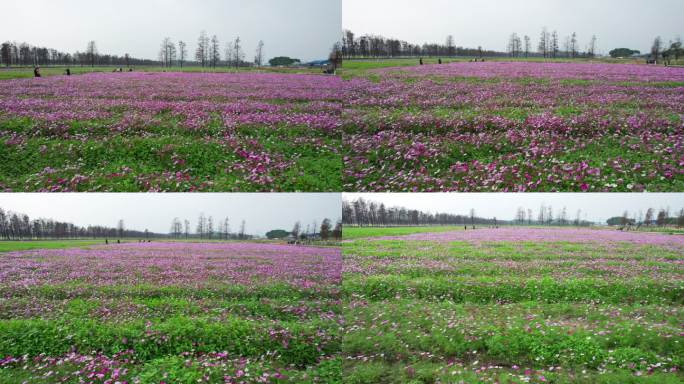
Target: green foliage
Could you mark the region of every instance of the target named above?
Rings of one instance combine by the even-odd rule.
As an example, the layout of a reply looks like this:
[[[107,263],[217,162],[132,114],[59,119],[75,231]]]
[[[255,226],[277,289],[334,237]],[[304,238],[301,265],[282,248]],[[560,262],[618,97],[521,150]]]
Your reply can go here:
[[[300,62],[300,60],[298,59],[294,59],[289,57],[279,56],[281,57],[276,57],[269,60],[269,65],[273,67],[284,66],[290,66]]]
[[[285,230],[272,230],[266,233],[266,237],[269,239],[282,239],[287,238],[290,234],[290,232]]]
[[[66,248],[85,247],[104,243],[104,240],[47,240],[45,241],[0,241],[0,252],[22,251],[26,250],[43,249],[59,249]]]
[[[640,50],[634,50],[627,48],[617,48],[610,51],[609,55],[614,58],[623,57],[629,57],[635,54],[640,54]]]
[[[447,232],[462,229],[462,227],[447,226],[435,227],[357,227],[345,226],[343,230],[343,238],[348,240],[377,237],[392,236],[401,236],[418,233],[430,233]]]

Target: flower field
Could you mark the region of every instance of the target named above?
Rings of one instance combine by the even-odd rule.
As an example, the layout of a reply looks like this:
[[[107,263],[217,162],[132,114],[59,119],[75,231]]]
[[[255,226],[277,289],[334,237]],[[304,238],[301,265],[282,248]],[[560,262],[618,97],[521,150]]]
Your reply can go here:
[[[86,246],[74,249],[43,249],[0,254],[0,382],[5,383],[265,383],[305,382],[318,383],[339,381],[340,363],[337,358],[340,347],[339,328],[340,319],[339,294],[341,258],[339,249],[290,246],[253,243],[139,243]]]
[[[345,297],[345,330],[342,344],[346,382],[353,383],[473,383],[488,382],[511,383],[632,383],[678,383],[682,381],[684,346],[684,239],[675,235],[594,230],[531,228],[502,228],[415,234],[347,240],[343,247],[343,293]]]
[[[522,191],[614,192],[619,191],[681,191],[684,187],[684,106],[684,69],[637,65],[574,63],[495,62],[457,63],[438,65],[372,69],[355,79],[342,115],[345,133],[343,138],[344,186],[345,191]]]
[[[36,79],[21,79],[0,81],[0,188],[15,191],[285,191],[337,191],[341,189],[340,125],[341,95],[349,84],[336,77],[302,74],[246,73],[98,73],[67,77],[59,76]]]

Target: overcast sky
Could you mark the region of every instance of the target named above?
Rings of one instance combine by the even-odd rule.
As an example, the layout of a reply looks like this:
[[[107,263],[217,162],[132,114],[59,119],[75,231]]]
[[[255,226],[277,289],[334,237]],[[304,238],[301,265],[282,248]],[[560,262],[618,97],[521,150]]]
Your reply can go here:
[[[530,35],[535,48],[542,28],[546,26],[551,30],[558,30],[560,37],[577,32],[583,50],[593,34],[597,34],[599,51],[605,53],[616,47],[625,47],[648,52],[655,36],[661,35],[666,43],[678,35],[684,36],[684,24],[683,20],[684,0],[457,0],[343,0],[343,27],[359,34],[378,34],[421,44],[425,42],[443,42],[448,34],[454,34],[456,45],[470,47],[484,46],[484,48],[505,51],[508,38],[514,31],[521,36]]]
[[[216,34],[223,44],[239,35],[243,42],[247,60],[252,60],[259,39],[265,41],[265,55],[269,58],[281,55],[300,58],[305,61],[327,57],[331,48],[341,35],[341,0],[118,0],[104,1],[82,0],[2,0],[2,19],[0,23],[0,40],[21,41],[69,52],[84,51],[89,40],[95,40],[100,52],[122,55],[126,53],[136,57],[156,59],[162,39],[168,35],[175,42],[182,39],[187,43],[189,51],[194,53],[199,32],[204,29],[211,35]]]
[[[168,233],[174,217],[191,220],[193,231],[200,213],[213,216],[216,223],[227,216],[230,220],[231,231],[238,231],[242,219],[246,220],[246,229],[248,233],[262,235],[273,229],[290,230],[296,221],[301,221],[304,228],[315,220],[319,223],[326,217],[336,222],[341,216],[341,195],[337,193],[319,194],[298,193],[294,194],[267,193],[263,194],[114,194],[95,193],[77,194],[22,194],[0,193],[0,207],[6,210],[27,214],[32,218],[49,218],[71,222],[80,226],[95,225],[104,225],[116,227],[119,219],[123,219],[127,228],[141,230],[148,229],[153,232]]]
[[[670,208],[672,216],[684,207],[684,193],[659,194],[655,193],[641,194],[633,193],[564,194],[544,193],[540,194],[530,193],[515,194],[493,193],[435,194],[358,194],[344,193],[343,198],[349,201],[362,197],[367,200],[385,203],[386,206],[400,206],[435,213],[467,214],[471,209],[475,209],[478,216],[510,220],[514,219],[518,207],[533,209],[535,217],[541,204],[550,205],[557,211],[566,206],[569,217],[574,218],[578,209],[582,210],[587,216],[583,214],[581,218],[596,222],[603,222],[610,217],[621,216],[626,209],[633,215],[641,210],[645,212],[650,207],[655,209]]]

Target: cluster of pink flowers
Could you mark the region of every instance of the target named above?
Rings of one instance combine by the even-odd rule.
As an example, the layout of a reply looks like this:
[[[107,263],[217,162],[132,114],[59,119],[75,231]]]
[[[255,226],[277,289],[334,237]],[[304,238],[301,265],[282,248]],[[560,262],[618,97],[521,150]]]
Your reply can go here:
[[[170,137],[171,146],[192,140],[225,147],[225,161],[217,164],[216,173],[236,179],[235,188],[239,190],[277,190],[300,156],[310,156],[310,148],[319,148],[326,155],[339,150],[342,104],[345,92],[355,84],[333,76],[265,73],[101,73],[69,77],[60,76],[37,79],[19,79],[0,82],[0,127],[9,126],[13,129],[0,129],[0,141],[16,152],[29,151],[31,141],[44,140],[49,144],[41,147],[41,154],[51,157],[55,156],[55,146],[68,140],[88,144],[104,145],[113,137],[122,140],[158,140]],[[137,170],[123,180],[117,181],[125,172],[104,173],[97,171],[91,172],[80,164],[83,154],[74,154],[73,160],[60,164],[49,164],[57,173],[55,177],[45,177],[34,170],[20,186],[12,185],[7,188],[56,192],[103,190],[96,180],[111,179],[105,188],[134,182],[138,189],[148,191],[180,191],[213,190],[217,174],[202,174],[192,167],[181,154],[160,149],[158,164],[153,164],[144,171]],[[268,147],[269,142],[281,140],[281,136],[292,137],[294,150]],[[112,159],[103,163],[102,168],[121,160]],[[79,151],[70,147],[68,154]]]
[[[684,81],[684,70],[631,65],[510,63],[458,63],[449,65],[381,70],[379,82],[357,83],[348,101],[349,108],[342,113],[345,126],[344,145],[344,189],[350,191],[518,191],[591,191],[595,192],[672,191],[681,189],[684,176],[684,92],[678,82]],[[572,82],[561,79],[581,79],[591,73],[594,81]],[[540,78],[536,81],[523,81],[530,76]],[[655,81],[676,83],[651,84]],[[467,82],[460,77],[473,77]]]
[[[684,250],[684,236],[679,236],[655,233],[581,228],[535,228],[513,227],[503,227],[498,229],[484,228],[479,229],[436,233],[423,233],[400,236],[374,238],[380,240],[394,240],[434,241],[441,242],[463,241],[477,244],[485,242],[529,242],[536,243],[559,242],[608,244],[619,243],[628,243],[645,245],[668,246],[675,246]]]
[[[575,79],[597,81],[624,82],[634,81],[641,82],[684,82],[684,69],[677,67],[647,66],[641,65],[620,65],[600,63],[546,63],[520,62],[478,62],[472,63],[462,62],[443,65],[428,65],[403,68],[390,68],[375,70],[380,73],[402,72],[411,75],[425,76],[427,75],[453,77],[467,77],[490,78],[498,77],[509,78],[540,78],[557,80],[562,79]]]
[[[252,243],[136,243],[132,244],[113,244],[88,248],[25,251],[5,253],[0,260],[0,287],[8,289],[57,284],[77,281],[96,286],[114,285],[145,284],[199,287],[212,284],[237,284],[250,286],[272,282],[283,282],[299,288],[314,288],[339,283],[341,276],[341,254],[339,249]]]
[[[346,84],[337,78],[311,75],[259,74],[255,73],[223,74],[152,73],[134,73],[130,74],[97,74],[69,77],[56,77],[37,80],[11,80],[0,83],[0,117],[27,117],[38,123],[35,129],[41,129],[44,134],[52,132],[68,137],[68,132],[60,132],[59,128],[73,121],[102,120],[115,132],[137,131],[146,123],[158,123],[155,117],[163,113],[178,118],[183,128],[202,131],[207,128],[213,117],[222,120],[226,127],[251,124],[273,126],[277,125],[302,126],[328,131],[334,130],[341,124],[337,114],[342,91]]]

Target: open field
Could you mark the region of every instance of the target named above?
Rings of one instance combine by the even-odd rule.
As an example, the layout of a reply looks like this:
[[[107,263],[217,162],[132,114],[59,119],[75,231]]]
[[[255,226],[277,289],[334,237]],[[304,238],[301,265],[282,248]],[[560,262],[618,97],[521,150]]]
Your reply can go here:
[[[418,233],[429,233],[448,232],[462,229],[462,227],[445,226],[431,227],[350,227],[348,226],[343,229],[343,239],[348,240],[388,236],[396,236],[413,234]]]
[[[321,74],[321,68],[302,68],[295,67],[291,68],[283,67],[261,67],[255,68],[251,67],[239,68],[228,67],[224,66],[213,68],[194,66],[185,67],[135,66],[133,68],[135,72],[176,72],[199,73],[236,73],[241,72],[264,73],[282,73]],[[84,66],[51,66],[47,67],[41,67],[40,71],[42,76],[59,76],[64,75],[67,68],[71,70],[72,75],[77,75],[93,73],[110,73],[117,69],[122,67],[110,66],[98,66],[94,67]],[[33,67],[14,67],[6,68],[0,67],[0,80],[30,78],[34,77]],[[124,70],[129,68],[123,67]]]
[[[681,145],[683,138],[684,68],[624,64],[512,62],[459,62],[450,64],[375,68],[383,65],[374,62],[349,80],[352,85],[342,116],[343,123],[344,191],[574,191],[605,192],[628,191],[681,191],[684,187]]]
[[[419,57],[403,57],[401,58],[359,58],[344,61],[341,72],[343,77],[347,77],[355,75],[367,75],[364,71],[382,68],[415,66],[419,64]],[[621,64],[644,64],[644,59],[617,59],[600,57],[594,58],[577,58],[573,59],[563,58],[559,58],[555,59],[551,58],[533,57],[523,58],[501,57],[487,57],[485,62],[525,62],[548,63],[598,63]],[[440,57],[443,64],[458,62],[467,62],[472,61],[476,57]],[[424,65],[438,64],[439,57],[423,57]],[[676,61],[673,60],[673,65],[684,65],[684,60]]]
[[[68,249],[49,249],[0,253],[0,383],[115,383],[180,383],[339,382],[340,363],[337,357],[341,346],[339,336],[339,293],[341,258],[339,249],[248,243],[132,243],[127,244]]]
[[[382,61],[352,61],[339,77],[297,73],[182,73],[178,72],[94,73],[81,75],[0,81],[0,138],[5,144],[0,151],[0,189],[15,191],[511,191],[577,191],[600,192],[679,191],[684,189],[681,148],[683,138],[684,68],[624,64],[525,61],[457,62],[441,65],[411,66],[413,59]]]
[[[684,304],[684,236],[582,229],[507,228],[417,234],[350,241],[343,245],[343,288],[346,324],[343,342],[345,382],[352,383],[470,383],[489,382],[512,383],[637,383],[679,383],[682,379]]]
[[[106,73],[0,81],[0,139],[4,144],[0,152],[0,188],[15,191],[270,191],[337,191],[341,189],[340,125],[341,95],[347,84],[335,76],[243,72],[239,73]]]
[[[50,240],[28,241],[0,241],[0,252],[22,251],[40,249],[60,249],[69,248],[86,247],[99,244],[103,244],[106,240],[102,239],[103,240]]]

